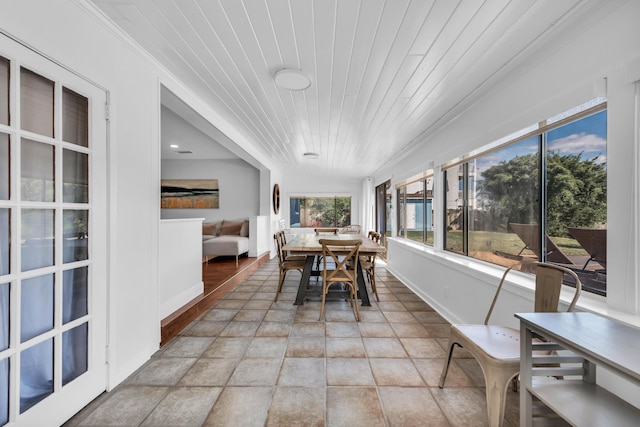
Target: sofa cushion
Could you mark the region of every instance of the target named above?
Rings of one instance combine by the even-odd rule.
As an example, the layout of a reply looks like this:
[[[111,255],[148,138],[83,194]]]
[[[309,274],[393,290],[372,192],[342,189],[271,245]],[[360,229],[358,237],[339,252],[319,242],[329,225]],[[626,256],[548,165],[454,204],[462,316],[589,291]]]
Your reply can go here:
[[[204,241],[216,238],[218,236],[213,235],[205,234],[202,235],[202,240]]]
[[[216,238],[208,240],[203,242],[203,255],[208,256],[224,256],[222,255],[230,256],[239,255],[249,251],[249,239],[236,235],[222,235]]]
[[[239,235],[242,227],[242,221],[233,221],[223,220],[219,235]]]
[[[203,235],[207,235],[216,236],[220,235],[221,224],[223,223],[219,222],[203,222]]]
[[[242,223],[242,225],[240,231],[240,236],[247,237],[249,236],[249,220],[244,220]]]

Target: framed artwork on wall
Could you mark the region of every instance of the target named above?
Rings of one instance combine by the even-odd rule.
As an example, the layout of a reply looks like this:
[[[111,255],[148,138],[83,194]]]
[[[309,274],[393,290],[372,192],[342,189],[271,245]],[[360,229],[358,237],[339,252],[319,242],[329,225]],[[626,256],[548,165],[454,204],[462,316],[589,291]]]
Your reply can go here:
[[[219,188],[217,179],[163,179],[161,182],[161,208],[166,209],[186,208],[191,209],[219,209]]]

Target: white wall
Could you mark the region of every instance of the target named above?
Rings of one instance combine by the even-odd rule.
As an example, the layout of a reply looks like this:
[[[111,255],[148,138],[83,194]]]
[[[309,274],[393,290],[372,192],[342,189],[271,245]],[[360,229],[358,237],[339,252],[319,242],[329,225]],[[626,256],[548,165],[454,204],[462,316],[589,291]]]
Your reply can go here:
[[[640,239],[638,228],[638,144],[634,121],[638,119],[634,103],[636,88],[632,82],[640,80],[640,27],[636,22],[640,12],[640,1],[603,3],[602,12],[584,22],[583,27],[563,39],[558,38],[525,62],[515,65],[517,72],[502,76],[500,85],[483,95],[471,106],[441,127],[437,132],[427,136],[410,155],[375,176],[376,185],[391,177],[392,185],[434,165],[438,173],[441,164],[577,105],[597,96],[606,96],[608,100],[608,278],[608,295],[606,299],[583,293],[578,306],[639,325],[638,243]],[[455,322],[478,322],[483,320],[499,277],[500,271],[467,258],[443,252],[437,244],[435,249],[418,249],[399,240],[390,243],[388,267]],[[530,307],[530,282],[508,285],[495,314],[498,321],[518,326],[512,315],[514,309]],[[436,191],[441,187],[440,174],[436,173]],[[612,5],[621,5],[620,9],[611,12]],[[433,207],[440,213],[441,203]],[[436,193],[435,203],[442,201]]]
[[[161,209],[161,215],[162,219],[204,217],[206,221],[212,221],[226,219],[230,220],[244,218],[258,215],[260,211],[260,174],[258,170],[241,159],[228,159],[224,160],[162,160],[161,175],[162,179],[218,179],[219,193],[219,209]]]
[[[204,292],[204,284],[202,280],[202,218],[195,218],[191,219],[184,219],[162,220],[160,224],[160,233],[159,244],[160,255],[159,322]]]

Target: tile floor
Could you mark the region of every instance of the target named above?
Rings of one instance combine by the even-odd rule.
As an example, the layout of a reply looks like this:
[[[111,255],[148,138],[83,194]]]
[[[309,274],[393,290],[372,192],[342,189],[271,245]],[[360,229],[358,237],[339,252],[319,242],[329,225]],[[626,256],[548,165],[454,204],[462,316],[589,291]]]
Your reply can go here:
[[[277,262],[273,260],[263,264],[248,278],[153,356],[146,364],[111,392],[103,394],[69,421],[66,426],[365,426],[483,426],[487,424],[483,377],[478,364],[461,350],[456,350],[445,388],[437,387],[445,355],[449,324],[381,265],[377,267],[377,285],[380,301],[372,299],[372,307],[361,307],[361,322],[356,323],[348,301],[328,301],[324,321],[318,321],[320,301],[309,300],[302,306],[293,306],[300,273],[290,272],[277,302],[273,302],[278,280]],[[518,394],[510,391],[507,404],[505,426],[518,426]]]

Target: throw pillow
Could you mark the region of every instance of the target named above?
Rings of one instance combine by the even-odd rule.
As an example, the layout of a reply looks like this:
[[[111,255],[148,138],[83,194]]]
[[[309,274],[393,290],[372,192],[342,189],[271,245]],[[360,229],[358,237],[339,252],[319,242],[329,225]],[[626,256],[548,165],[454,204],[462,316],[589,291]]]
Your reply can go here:
[[[240,236],[244,237],[248,237],[249,235],[249,220],[244,220],[242,223],[242,225],[240,231]]]
[[[205,235],[211,235],[216,236],[217,234],[218,223],[207,222],[203,222],[202,227],[203,227],[202,234]]]
[[[240,221],[230,221],[224,220],[222,223],[220,235],[240,235],[240,231],[242,226],[242,222]]]

